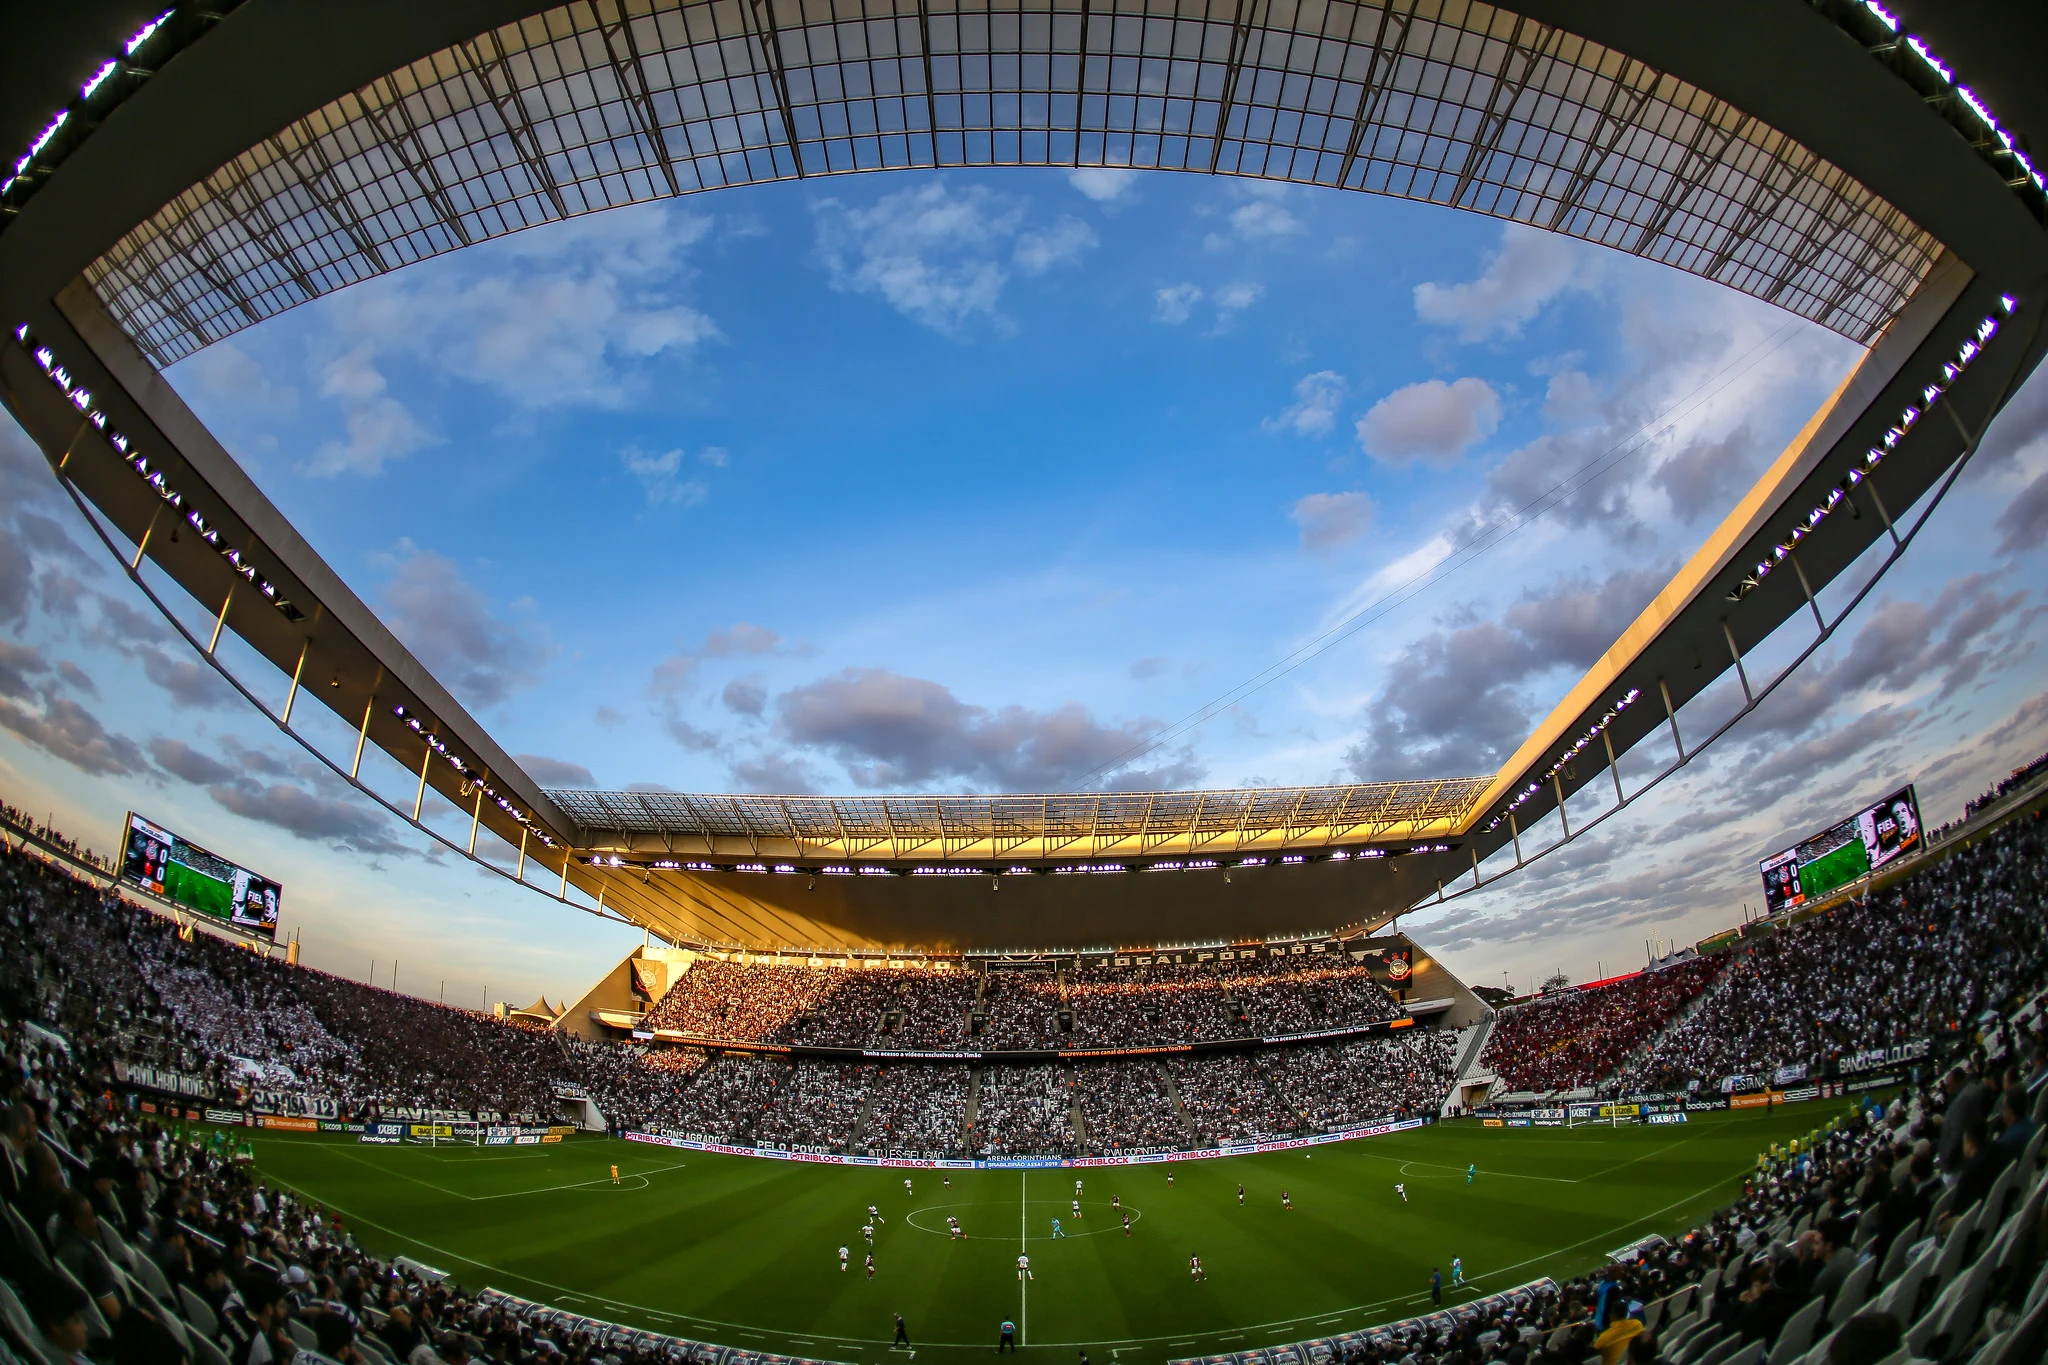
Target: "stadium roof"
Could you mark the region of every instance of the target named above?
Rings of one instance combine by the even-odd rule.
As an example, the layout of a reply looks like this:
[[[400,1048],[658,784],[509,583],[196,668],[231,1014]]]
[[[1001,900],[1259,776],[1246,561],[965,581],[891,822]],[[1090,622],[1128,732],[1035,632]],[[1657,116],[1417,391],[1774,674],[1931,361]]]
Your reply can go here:
[[[2042,114],[2024,4],[1929,9],[1933,42],[1874,4],[1754,0],[1685,7],[1532,0],[1511,4],[1093,0],[1017,5],[851,0],[590,0],[539,10],[529,0],[363,1],[344,7],[216,1],[155,14],[124,3],[79,3],[22,23],[39,62],[0,97],[0,130],[29,149],[0,192],[0,390],[115,555],[199,654],[350,782],[372,744],[419,774],[416,791],[366,793],[447,844],[567,899],[684,939],[750,944],[1052,947],[1187,940],[1376,924],[1419,900],[1521,865],[1533,848],[1625,806],[1710,739],[1680,726],[1687,701],[1732,669],[1752,707],[1786,674],[1750,678],[1743,657],[1792,619],[1811,613],[1810,654],[1837,625],[1816,595],[1860,558],[1890,564],[2041,352],[2048,260],[2041,179],[1993,108]],[[1869,345],[1864,360],[1658,597],[1496,775],[1331,788],[1071,796],[790,798],[542,791],[305,542],[156,372],[158,367],[286,308],[400,265],[554,218],[723,186],[900,166],[1131,165],[1250,176],[1417,198],[1593,240],[1727,284]],[[309,696],[349,723],[355,753],[326,753],[291,722]],[[243,677],[219,657],[231,633],[291,681]],[[1623,778],[1616,760],[1656,734],[1676,760]],[[167,580],[205,606],[212,631],[186,626],[162,595]],[[1940,58],[1947,31],[1979,66],[1974,87]],[[463,812],[467,839],[429,820],[429,792]],[[1143,868],[1183,874],[1132,879],[1057,874]],[[1269,877],[1290,877],[1284,895],[1225,890]]]
[[[1057,795],[816,797],[551,790],[546,794],[590,835],[653,836],[671,854],[828,859],[971,859],[1000,861],[1185,856],[1425,838],[1454,832],[1489,780],[1473,778],[1333,786]]]

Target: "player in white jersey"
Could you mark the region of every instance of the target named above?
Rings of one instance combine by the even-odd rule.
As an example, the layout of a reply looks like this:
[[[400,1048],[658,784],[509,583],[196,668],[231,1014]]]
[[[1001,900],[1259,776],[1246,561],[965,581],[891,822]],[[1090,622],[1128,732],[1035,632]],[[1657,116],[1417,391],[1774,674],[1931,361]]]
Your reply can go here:
[[[869,1218],[871,1222],[882,1222],[886,1221],[880,1213],[877,1206],[872,1204],[868,1206]]]
[[[1080,1201],[1077,1197],[1071,1202],[1072,1216],[1079,1220],[1082,1216]]]
[[[847,1270],[850,1252],[847,1246],[843,1245],[838,1248],[839,1269],[843,1273]]]
[[[1017,1275],[1020,1280],[1034,1280],[1030,1265],[1030,1257],[1026,1254],[1020,1254],[1017,1259]]]
[[[1396,1182],[1395,1188],[1400,1195],[1404,1203],[1409,1202],[1405,1184]]]
[[[1206,1280],[1206,1273],[1198,1255],[1190,1255],[1190,1268],[1191,1278],[1198,1280]]]
[[[864,1224],[863,1231],[864,1239],[867,1245],[871,1247],[874,1245],[874,1227],[872,1222]]]
[[[1083,1193],[1083,1180],[1077,1179],[1075,1183],[1075,1195],[1078,1199]]]
[[[905,1190],[907,1196],[913,1194],[913,1186],[911,1178],[906,1177],[903,1182]]]

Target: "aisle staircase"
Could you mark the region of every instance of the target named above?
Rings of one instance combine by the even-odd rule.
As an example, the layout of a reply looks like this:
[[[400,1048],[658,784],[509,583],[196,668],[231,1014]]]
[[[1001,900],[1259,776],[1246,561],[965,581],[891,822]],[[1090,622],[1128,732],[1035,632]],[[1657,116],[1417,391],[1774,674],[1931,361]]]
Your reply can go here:
[[[1182,1101],[1176,1081],[1170,1069],[1162,1059],[1154,1063],[1190,1146],[1201,1146],[1201,1138],[1194,1121]]]
[[[984,1068],[978,1065],[971,1065],[969,1069],[969,1090],[963,1113],[962,1143],[964,1149],[972,1153],[975,1147],[974,1136],[978,1119],[978,1106]]]
[[[849,1154],[862,1151],[862,1140],[878,1100],[880,1089],[880,1068],[875,1069],[875,1083],[870,1085],[859,1112],[841,1150]]]
[[[1465,1085],[1493,1081],[1493,1074],[1480,1066],[1479,1060],[1497,1014],[1490,1012],[1477,1023],[1462,1031],[1458,1063],[1454,1075],[1454,1079],[1440,1106],[1439,1117],[1448,1117],[1451,1111],[1460,1101]]]

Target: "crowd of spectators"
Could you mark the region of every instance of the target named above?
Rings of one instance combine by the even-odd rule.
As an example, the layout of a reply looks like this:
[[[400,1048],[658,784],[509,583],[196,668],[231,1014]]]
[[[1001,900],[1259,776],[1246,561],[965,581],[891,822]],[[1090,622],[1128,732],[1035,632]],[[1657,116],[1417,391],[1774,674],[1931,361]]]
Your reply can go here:
[[[2044,874],[2043,822],[2032,818],[2011,822],[1872,896],[1749,940],[1727,951],[1728,965],[1697,1009],[1620,1068],[1608,1085],[1618,1090],[1716,1089],[1731,1075],[1769,1080],[1786,1067],[1819,1076],[1859,1052],[1955,1034],[1987,1007],[2048,976],[2048,936],[2041,933],[2040,910],[2048,884]]]
[[[1295,1135],[1300,1116],[1281,1098],[1258,1059],[1247,1053],[1219,1053],[1198,1058],[1176,1057],[1167,1063],[1181,1103],[1203,1145],[1220,1145]]]
[[[2037,1032],[1994,1060],[1981,1049],[1940,1087],[1909,1092],[1887,1106],[1869,1101],[1821,1129],[1815,1141],[1772,1149],[1737,1200],[1673,1241],[1658,1240],[1527,1304],[1458,1318],[1438,1314],[1341,1350],[1344,1365],[1385,1365],[1431,1358],[1469,1365],[1578,1365],[1591,1360],[1659,1365],[1667,1359],[1660,1332],[1671,1320],[1646,1308],[1688,1289],[1684,1350],[1693,1360],[1723,1357],[1755,1342],[1772,1349],[1790,1321],[1815,1300],[1832,1310],[1864,1258],[1881,1267],[1896,1239],[1945,1233],[1991,1190],[2000,1172],[2025,1155],[2048,1105],[2048,1038]],[[1914,1358],[1965,1360],[1998,1331],[2014,1328],[2018,1353],[2001,1359],[2036,1361],[2048,1338],[2041,1312],[2033,1314],[2030,1339],[2019,1334],[2020,1311],[2048,1262],[2048,1209],[2031,1225],[2014,1228],[2017,1244],[2009,1264],[1986,1277],[1981,1310],[1950,1334],[1936,1334]],[[1892,1358],[1918,1306],[1885,1306],[1873,1281],[1853,1313],[1843,1309],[1826,1360],[1870,1365]],[[1993,1245],[1988,1227],[1973,1240],[1978,1255]]]
[[[569,1060],[575,1074],[612,1128],[649,1132],[670,1129],[687,1110],[685,1095],[693,1078],[709,1062],[709,1054],[699,1049],[569,1040]]]
[[[1073,1097],[1066,1069],[1052,1064],[986,1068],[981,1074],[971,1139],[975,1155],[1074,1154],[1076,1146],[1072,1117]]]
[[[1436,1113],[1455,1082],[1460,1033],[1448,1030],[1429,1031],[1411,1030],[1395,1035],[1270,1050],[1262,1056],[1277,1094],[1296,1111],[1305,1132],[1335,1132],[1384,1119]]]
[[[219,1350],[235,1365],[291,1361],[303,1332],[340,1365],[612,1365],[659,1365],[630,1345],[565,1335],[365,1255],[332,1213],[256,1181],[218,1145],[185,1137],[119,1104],[108,1087],[115,1059],[141,1047],[182,1047],[199,1069],[278,1065],[390,1103],[395,1072],[426,1060],[408,1103],[472,1094],[503,1101],[563,1076],[715,1118],[716,1136],[745,1139],[780,1131],[846,1141],[869,1092],[902,1094],[902,1114],[943,1113],[967,1084],[958,1067],[878,1067],[595,1045],[564,1050],[551,1038],[279,963],[174,928],[15,854],[0,862],[0,1194],[25,1216],[0,1221],[0,1270],[40,1340],[19,1340],[20,1320],[0,1316],[0,1343],[16,1354],[110,1359],[117,1365],[188,1365]],[[1348,1365],[1416,1358],[1580,1364],[1604,1341],[1641,1363],[1659,1359],[1653,1332],[1611,1336],[1635,1324],[1635,1306],[1698,1282],[1714,1331],[1769,1344],[1801,1306],[1839,1291],[1858,1251],[1882,1260],[1893,1243],[1944,1230],[2035,1143],[2048,1095],[2048,1034],[1993,1023],[2048,983],[2048,951],[2037,923],[2044,892],[2042,822],[2013,823],[1875,897],[1740,945],[1697,1012],[1665,1033],[1624,1086],[1684,1083],[1732,1071],[1761,1075],[1787,1063],[1824,1067],[1866,1050],[1931,1036],[1961,1048],[1965,1064],[1888,1105],[1856,1108],[1804,1148],[1762,1163],[1741,1199],[1678,1240],[1638,1252],[1514,1315],[1428,1322],[1397,1344],[1354,1346]],[[1074,1151],[1077,1104],[1095,1150],[1137,1150],[1181,1123],[1171,1091],[1212,1093],[1248,1075],[1309,1127],[1334,1127],[1440,1098],[1456,1059],[1457,1034],[1409,1030],[1382,1038],[1181,1058],[1170,1070],[1144,1058],[982,1069],[973,1145],[983,1153]],[[1985,1288],[1988,1317],[1964,1324],[1973,1341],[2013,1314],[2048,1258],[2048,1218]],[[206,1008],[245,1020],[249,1057],[188,1023]],[[263,1008],[283,1012],[276,1029],[246,1023]],[[902,1083],[913,1071],[932,1088],[920,1096]],[[1188,1104],[1199,1130],[1209,1100]],[[532,1069],[509,1083],[496,1067]]]
[[[5,824],[83,862],[107,872],[114,871],[113,860],[82,844],[59,829],[8,803],[0,800],[0,822]]]
[[[1106,1048],[1216,1041],[1353,1027],[1396,1017],[1401,1007],[1364,966],[1330,955],[1257,959],[1247,955],[1234,961],[1112,967],[1045,964],[1041,971],[994,970],[983,976],[947,965],[868,969],[700,959],[684,971],[645,1019],[645,1026],[703,1040],[912,1051]]]
[[[1604,1079],[1712,984],[1729,961],[1724,953],[1686,959],[1659,970],[1637,973],[1621,980],[1585,988],[1557,990],[1501,1011],[1495,1018],[1481,1057],[1481,1065],[1492,1069],[1508,1091],[1559,1092],[1591,1086]]]
[[[523,1321],[487,1295],[477,1299],[440,1275],[401,1268],[365,1253],[333,1212],[262,1182],[220,1141],[177,1131],[102,1098],[115,1036],[94,1031],[89,1008],[64,1008],[65,1044],[50,1043],[0,1015],[0,1196],[18,1216],[0,1220],[0,1292],[22,1310],[0,1315],[0,1358],[88,1365],[284,1365],[295,1360],[348,1365],[674,1365],[662,1342]]]
[[[880,1067],[874,1081],[872,1106],[857,1143],[868,1154],[914,1157],[951,1158],[965,1155],[965,1117],[970,1084],[969,1067],[957,1064],[909,1064]]]
[[[1062,1008],[1061,985],[1049,969],[1043,972],[993,971],[986,973],[975,1018],[976,1033],[970,1046],[986,1050],[1034,1050],[1063,1046],[1064,1035],[1058,1014]]]
[[[868,1099],[873,1068],[854,1063],[831,1063],[805,1060],[781,1067],[768,1066],[775,1079],[752,1132],[755,1142],[779,1147],[839,1151],[849,1146]]]
[[[1072,1072],[1086,1130],[1086,1146],[1095,1155],[1165,1150],[1189,1145],[1188,1135],[1159,1062],[1148,1057],[1100,1061],[1076,1062]]]
[[[2048,769],[2048,753],[2044,753],[2029,763],[2018,768],[1980,796],[1967,802],[1965,808],[1965,819],[2029,782]]]

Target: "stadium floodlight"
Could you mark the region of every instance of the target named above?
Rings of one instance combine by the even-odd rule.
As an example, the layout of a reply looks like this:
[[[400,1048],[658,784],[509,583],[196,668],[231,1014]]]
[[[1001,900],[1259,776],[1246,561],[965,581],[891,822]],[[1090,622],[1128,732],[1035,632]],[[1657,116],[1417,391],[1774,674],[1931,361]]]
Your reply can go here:
[[[1740,602],[1796,550],[1800,542],[1814,531],[1855,485],[1860,483],[1944,395],[1982,353],[1986,344],[2001,328],[1998,315],[1987,315],[1959,347],[1953,360],[1943,363],[1940,380],[1922,386],[1920,406],[1907,405],[1878,443],[1866,450],[1861,469],[1852,468],[1821,500],[1793,525],[1786,537],[1773,547],[1769,558],[1758,561],[1752,573],[1739,581],[1727,598]],[[2002,294],[1999,305],[2008,317],[2018,308],[2016,298]]]

